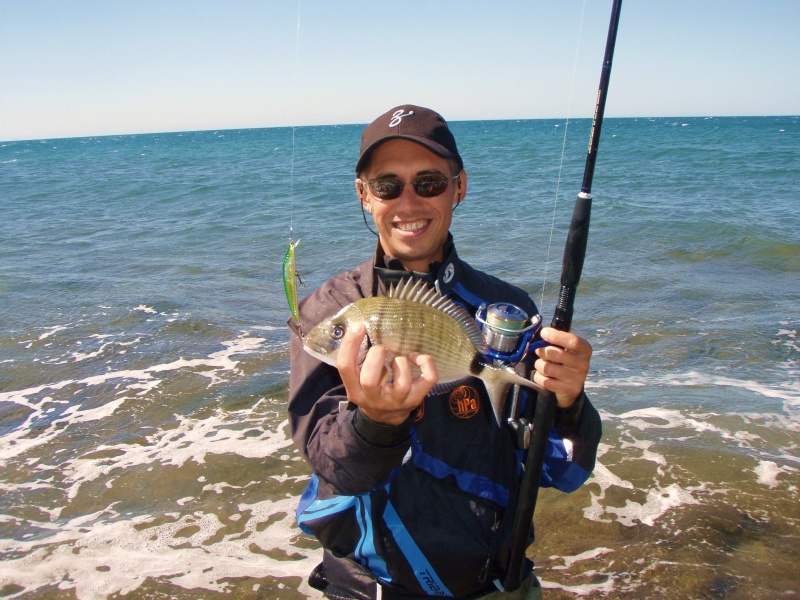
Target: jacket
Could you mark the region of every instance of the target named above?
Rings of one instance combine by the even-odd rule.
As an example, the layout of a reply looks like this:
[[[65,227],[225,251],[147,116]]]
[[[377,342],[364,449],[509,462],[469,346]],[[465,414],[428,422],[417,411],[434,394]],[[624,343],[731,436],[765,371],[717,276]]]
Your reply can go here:
[[[338,371],[303,352],[299,328],[291,319],[289,417],[293,441],[314,472],[296,510],[298,526],[319,540],[324,548],[323,564],[315,571],[314,578],[355,598],[444,596],[449,597],[477,597],[495,589],[491,582],[504,577],[512,536],[512,522],[524,457],[510,428],[496,423],[486,390],[479,379],[471,378],[440,394],[430,393],[421,406],[402,426],[388,426],[370,421],[347,399]],[[462,305],[474,315],[480,303],[511,302],[532,315],[538,311],[525,291],[477,270],[459,259],[451,238],[443,264],[432,264],[431,274],[414,274],[381,266],[380,252],[355,269],[336,275],[300,303],[300,324],[306,331],[341,308],[366,296],[385,295],[390,282],[404,276],[430,278],[440,292]],[[601,431],[599,415],[584,394],[570,409],[557,409],[556,424],[550,436],[541,485],[571,492],[584,483],[593,469]],[[523,413],[531,421],[537,394],[522,391]],[[536,356],[530,355],[516,369],[528,377]]]

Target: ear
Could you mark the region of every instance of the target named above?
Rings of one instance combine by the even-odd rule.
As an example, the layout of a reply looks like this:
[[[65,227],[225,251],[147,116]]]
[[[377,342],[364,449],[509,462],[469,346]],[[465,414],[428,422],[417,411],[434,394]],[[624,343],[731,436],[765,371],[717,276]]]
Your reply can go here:
[[[456,197],[454,205],[454,208],[463,201],[466,195],[467,189],[467,176],[466,172],[462,169],[456,181]]]
[[[355,186],[358,197],[361,203],[363,209],[371,213],[371,205],[368,201],[366,191],[365,191],[363,182],[357,178],[355,181]]]

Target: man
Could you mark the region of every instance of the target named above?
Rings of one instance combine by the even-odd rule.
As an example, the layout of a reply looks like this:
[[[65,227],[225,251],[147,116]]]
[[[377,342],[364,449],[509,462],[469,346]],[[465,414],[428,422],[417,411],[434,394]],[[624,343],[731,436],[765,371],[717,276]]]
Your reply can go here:
[[[520,455],[516,436],[509,426],[497,424],[483,382],[473,377],[440,390],[436,365],[429,356],[415,354],[393,358],[388,377],[386,348],[375,345],[366,350],[363,325],[350,328],[341,340],[335,369],[304,352],[299,328],[292,320],[289,410],[294,442],[314,471],[296,514],[301,529],[317,537],[324,548],[323,563],[312,572],[309,582],[331,599],[400,599],[445,596],[460,598],[538,598],[541,591],[528,563],[526,583],[516,592],[504,592],[501,585],[506,571],[520,479]],[[473,268],[459,259],[449,230],[454,210],[467,193],[467,176],[454,139],[443,117],[428,109],[407,104],[388,111],[364,129],[355,185],[363,210],[371,214],[379,238],[375,256],[353,270],[335,276],[300,303],[300,323],[305,332],[346,305],[365,297],[386,295],[391,284],[405,278],[422,279],[474,314],[480,305],[508,301],[532,315],[538,312],[526,292]],[[534,382],[557,395],[556,429],[543,470],[542,484],[570,492],[584,483],[593,468],[600,435],[600,419],[583,392],[591,354],[589,342],[573,334],[544,327],[540,336],[551,344],[526,357],[516,369]],[[537,397],[521,391],[522,414],[531,420]]]

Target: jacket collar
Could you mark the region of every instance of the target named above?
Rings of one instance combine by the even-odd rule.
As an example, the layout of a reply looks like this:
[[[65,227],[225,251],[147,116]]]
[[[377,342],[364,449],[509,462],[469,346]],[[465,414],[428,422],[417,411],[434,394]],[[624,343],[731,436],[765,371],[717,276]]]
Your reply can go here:
[[[436,288],[441,295],[448,295],[453,286],[461,279],[462,267],[456,251],[452,235],[448,233],[448,237],[444,247],[445,259],[441,262],[431,262],[428,273],[413,271],[407,271],[399,260],[386,256],[379,240],[374,257],[374,274],[373,293],[384,296],[390,285],[405,279],[421,280]]]

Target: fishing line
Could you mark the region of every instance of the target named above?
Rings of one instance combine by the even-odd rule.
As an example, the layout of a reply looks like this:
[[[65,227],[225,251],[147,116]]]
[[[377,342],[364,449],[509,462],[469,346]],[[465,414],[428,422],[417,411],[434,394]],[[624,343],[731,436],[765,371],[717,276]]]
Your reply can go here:
[[[551,219],[551,225],[546,257],[542,287],[541,299],[539,304],[540,312],[544,312],[544,302],[548,271],[550,261],[552,244],[553,240],[559,195],[568,136],[568,128],[570,123],[571,113],[571,106],[573,102],[578,60],[580,52],[580,44],[582,37],[582,30],[584,19],[586,2],[584,0],[582,6],[574,61],[573,65],[572,78],[568,102],[566,119],[559,166],[557,178],[555,197]]]
[[[292,317],[299,328],[300,335],[303,335],[302,325],[299,318],[299,309],[297,291],[297,283],[302,281],[299,276],[296,267],[295,249],[299,243],[293,240],[293,218],[295,195],[295,175],[294,171],[296,150],[296,135],[298,96],[298,71],[300,36],[300,0],[297,0],[297,22],[293,90],[293,103],[294,113],[292,117],[292,144],[290,164],[290,216],[288,249],[284,258],[282,272],[283,283],[287,301]]]
[[[292,144],[290,164],[290,217],[289,238],[290,244],[293,243],[293,207],[295,198],[294,187],[294,172],[296,145],[295,132],[297,120],[297,115],[296,110],[297,104],[296,99],[298,96],[298,69],[299,57],[301,1],[297,0],[297,7],[296,38],[295,48],[294,71],[293,75],[294,85],[293,84],[295,100],[293,104],[295,112],[292,121]]]

